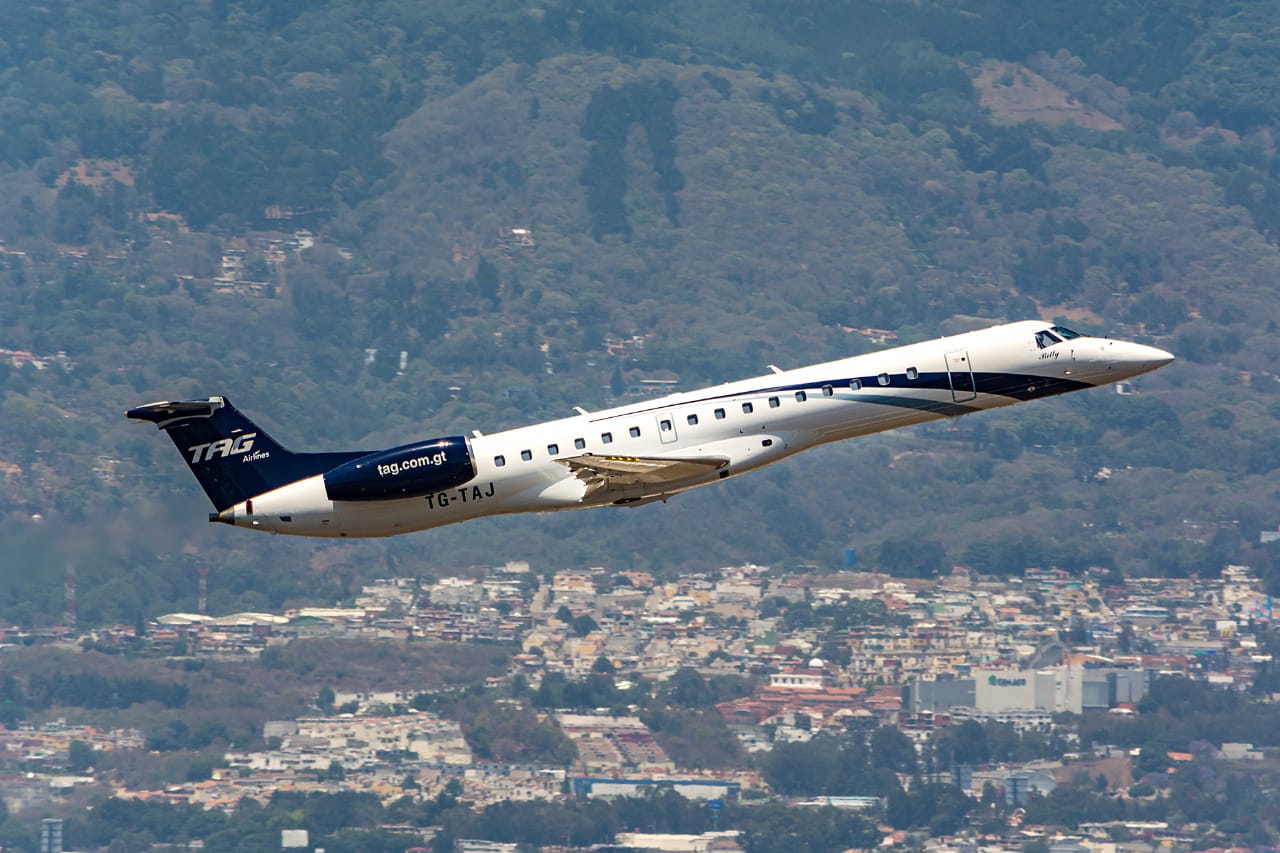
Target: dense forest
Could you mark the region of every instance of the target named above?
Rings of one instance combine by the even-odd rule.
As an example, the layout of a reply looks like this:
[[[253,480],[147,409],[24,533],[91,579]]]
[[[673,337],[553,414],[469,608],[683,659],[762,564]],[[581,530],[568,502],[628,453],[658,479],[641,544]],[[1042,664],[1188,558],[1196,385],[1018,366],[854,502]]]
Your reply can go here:
[[[272,853],[280,849],[280,827],[304,827],[323,849],[340,853],[398,853],[411,848],[450,852],[458,838],[499,838],[535,849],[540,846],[610,849],[621,832],[706,832],[714,822],[704,804],[690,802],[669,788],[657,789],[653,796],[608,800],[503,802],[476,813],[457,799],[457,787],[421,804],[407,795],[384,807],[376,794],[355,792],[327,793],[280,792],[265,805],[246,798],[238,804],[233,818],[220,811],[136,800],[105,799],[66,821],[64,838],[81,849],[111,845],[123,850],[145,850],[155,843],[182,843],[199,838],[210,853]],[[722,822],[737,827],[747,853],[805,853],[873,846],[880,837],[871,819],[832,808],[796,810],[779,803],[725,806]],[[10,823],[0,830],[8,843],[35,850],[39,837]],[[405,826],[439,826],[430,846],[423,849],[420,833]]]
[[[61,622],[65,577],[74,571],[82,625],[194,609],[197,568],[208,568],[212,612],[347,599],[363,577],[438,574],[523,558],[542,571],[587,564],[675,571],[752,561],[790,569],[837,567],[850,547],[861,565],[923,576],[960,564],[999,574],[1039,565],[1163,574],[1214,574],[1226,563],[1250,563],[1280,590],[1280,560],[1258,537],[1279,523],[1276,375],[1280,212],[1279,38],[1268,4],[1182,1],[1165,4],[862,1],[490,3],[215,0],[187,3],[60,1],[7,8],[0,36],[0,349],[24,354],[0,360],[0,618],[38,627]],[[226,394],[289,447],[340,450],[513,425],[620,400],[654,377],[688,388],[875,348],[888,332],[900,342],[1026,316],[1163,345],[1179,360],[1122,395],[1108,389],[823,449],[749,478],[641,509],[486,520],[383,542],[300,543],[206,525],[204,499],[166,440],[120,415],[142,401]]]

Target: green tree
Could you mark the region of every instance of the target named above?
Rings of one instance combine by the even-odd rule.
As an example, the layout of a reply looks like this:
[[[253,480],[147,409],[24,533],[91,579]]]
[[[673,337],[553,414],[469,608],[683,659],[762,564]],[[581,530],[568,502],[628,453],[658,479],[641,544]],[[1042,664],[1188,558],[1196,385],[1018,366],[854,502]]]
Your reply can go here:
[[[601,654],[592,665],[592,671],[601,675],[610,676],[614,674],[616,668],[612,662],[606,657]]]
[[[501,279],[498,267],[486,257],[482,255],[474,280],[479,296],[491,303],[497,304],[501,283]]]
[[[72,739],[69,744],[68,751],[68,770],[74,773],[81,773],[94,766],[96,753],[90,744],[83,741]]]
[[[58,191],[54,207],[53,237],[56,242],[70,244],[84,244],[88,239],[89,233],[95,219],[96,197],[92,189],[75,181],[70,181]]]

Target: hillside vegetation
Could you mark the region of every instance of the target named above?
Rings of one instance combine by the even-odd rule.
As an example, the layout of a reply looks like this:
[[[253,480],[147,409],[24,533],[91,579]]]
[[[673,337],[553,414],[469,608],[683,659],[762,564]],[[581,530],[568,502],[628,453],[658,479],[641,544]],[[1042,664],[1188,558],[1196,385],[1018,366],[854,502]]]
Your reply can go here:
[[[195,607],[196,568],[208,566],[212,612],[342,599],[371,575],[441,575],[469,565],[527,558],[539,571],[590,563],[671,571],[744,561],[833,569],[850,546],[862,565],[926,575],[959,563],[1002,574],[1037,565],[1181,574],[1247,561],[1280,583],[1258,533],[1280,522],[1275,433],[1280,203],[1278,35],[1261,5],[1182,2],[1162,5],[873,2],[513,4],[214,1],[194,4],[81,2],[13,8],[0,35],[0,349],[33,353],[46,367],[0,365],[0,617],[24,625],[60,622],[65,574],[74,568],[85,625]],[[226,394],[287,446],[302,449],[370,448],[437,434],[492,430],[618,401],[644,378],[676,379],[684,389],[881,347],[875,328],[907,342],[998,321],[1038,316],[1167,347],[1179,360],[1120,396],[1107,389],[819,450],[757,475],[641,509],[493,519],[387,541],[322,543],[261,537],[204,523],[205,499],[166,439],[121,417],[124,408],[151,400]]]

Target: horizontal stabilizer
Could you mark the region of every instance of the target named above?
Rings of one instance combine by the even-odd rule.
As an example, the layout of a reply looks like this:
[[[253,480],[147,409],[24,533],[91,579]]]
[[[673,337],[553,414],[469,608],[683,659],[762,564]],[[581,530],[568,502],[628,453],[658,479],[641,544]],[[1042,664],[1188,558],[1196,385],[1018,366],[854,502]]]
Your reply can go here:
[[[151,422],[163,429],[166,423],[192,417],[210,417],[214,411],[223,405],[222,400],[215,398],[208,400],[175,402],[171,401],[151,403],[127,410],[126,416],[131,419]]]

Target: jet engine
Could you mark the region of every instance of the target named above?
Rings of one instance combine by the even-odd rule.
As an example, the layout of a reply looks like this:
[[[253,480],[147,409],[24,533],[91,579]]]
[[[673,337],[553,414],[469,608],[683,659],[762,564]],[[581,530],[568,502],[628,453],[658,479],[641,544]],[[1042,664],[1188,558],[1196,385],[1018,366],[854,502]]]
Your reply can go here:
[[[464,436],[454,436],[414,443],[374,453],[347,462],[323,474],[328,499],[335,501],[359,501],[397,499],[421,496],[458,486],[472,479],[476,472],[469,446]]]

